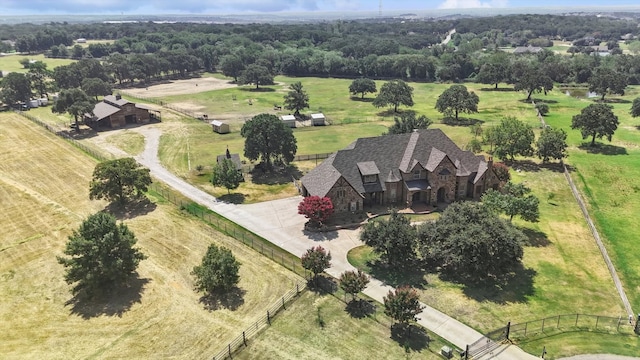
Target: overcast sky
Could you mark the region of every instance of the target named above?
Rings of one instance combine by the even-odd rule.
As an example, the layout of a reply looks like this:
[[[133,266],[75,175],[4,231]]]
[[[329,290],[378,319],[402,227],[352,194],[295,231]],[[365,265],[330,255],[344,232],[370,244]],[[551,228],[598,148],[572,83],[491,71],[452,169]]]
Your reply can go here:
[[[209,14],[238,14],[252,12],[349,11],[379,11],[379,0],[159,0],[149,1],[125,0],[0,0],[0,15],[19,15],[27,14],[40,15],[45,13],[62,14],[178,14],[186,13]],[[439,9],[473,8],[536,7],[597,6],[630,5],[635,6],[639,5],[639,0],[612,0],[605,2],[601,0],[541,0],[532,2],[523,0],[382,0],[382,11],[410,10],[421,11]]]

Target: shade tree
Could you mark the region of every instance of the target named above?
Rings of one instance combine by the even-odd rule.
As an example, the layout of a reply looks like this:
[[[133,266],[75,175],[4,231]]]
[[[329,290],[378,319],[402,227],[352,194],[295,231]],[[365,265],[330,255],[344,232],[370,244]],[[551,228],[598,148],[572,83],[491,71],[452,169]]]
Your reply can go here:
[[[393,107],[395,113],[398,113],[398,107],[402,105],[410,107],[414,105],[412,96],[413,94],[413,88],[402,80],[392,80],[382,85],[377,97],[374,99],[373,104],[377,108],[389,106]]]
[[[93,114],[94,104],[95,106],[94,100],[80,88],[72,88],[70,89],[64,89],[60,92],[51,109],[52,113],[68,113],[74,117],[75,127],[79,132],[79,121],[86,114]]]
[[[297,142],[290,127],[286,126],[277,116],[265,113],[257,115],[243,125],[241,129],[241,136],[245,138],[244,152],[244,156],[252,161],[260,159],[269,170],[274,161],[282,161],[286,163],[293,161],[297,148]]]
[[[513,117],[505,117],[499,124],[484,131],[483,137],[485,143],[490,144],[495,155],[502,159],[508,158],[513,161],[516,156],[531,156],[535,153],[532,146],[535,136],[532,127]]]
[[[214,166],[212,172],[212,176],[211,181],[214,186],[221,186],[225,187],[229,191],[238,188],[243,178],[242,172],[237,169],[236,165],[229,157],[225,157],[225,158]],[[228,156],[229,154],[227,149]]]
[[[150,175],[150,170],[140,165],[132,158],[122,158],[118,159],[104,161],[96,165],[93,172],[92,179],[90,183],[90,199],[105,199],[109,201],[115,202],[122,206],[130,201],[142,198],[152,182]]]
[[[591,136],[591,146],[595,146],[595,139],[606,137],[610,142],[619,124],[618,118],[613,112],[613,107],[609,105],[600,103],[591,104],[581,110],[580,114],[574,115],[572,118],[571,129],[580,129],[583,140]]]
[[[260,85],[270,85],[274,84],[273,80],[273,76],[267,68],[261,65],[251,64],[242,71],[238,80],[242,84],[255,84],[257,90]]]
[[[519,216],[524,220],[530,222],[539,222],[539,199],[531,193],[531,189],[520,183],[507,182],[500,190],[489,189],[481,198],[483,204],[493,212],[505,214],[511,222],[514,216]]]
[[[396,267],[403,268],[412,265],[417,258],[416,228],[410,224],[409,219],[394,209],[392,211],[388,220],[372,221],[365,224],[360,234],[360,238],[364,243],[372,248],[374,252],[380,255],[380,260],[390,267]]]
[[[553,81],[547,74],[544,69],[539,63],[535,62],[532,63],[524,61],[520,61],[515,63],[512,68],[512,80],[514,84],[514,90],[519,91],[527,91],[527,101],[531,100],[531,95],[535,92],[539,93],[542,92],[545,94],[553,89]]]
[[[0,85],[3,87],[0,91],[0,99],[4,104],[11,105],[18,103],[18,102],[27,103],[30,99],[32,95],[31,84],[26,74],[15,72],[10,72],[3,77]]]
[[[630,113],[632,116],[632,117],[636,117],[640,116],[640,97],[638,97],[633,100],[631,108]]]
[[[625,75],[609,67],[599,66],[593,72],[588,81],[589,87],[589,91],[594,92],[597,94],[601,95],[601,100],[604,101],[606,95],[613,94],[624,95],[628,81]]]
[[[555,129],[547,126],[540,134],[536,142],[536,156],[544,162],[547,162],[551,159],[561,160],[567,156],[567,145],[566,141],[567,137],[567,133],[562,129]]]
[[[432,121],[424,115],[416,116],[415,112],[406,112],[394,117],[394,123],[387,130],[386,134],[396,134],[409,133],[417,129],[425,129],[429,127],[432,123]]]
[[[375,93],[377,90],[375,81],[371,79],[367,78],[359,78],[353,80],[349,87],[350,94],[354,95],[360,94],[362,100],[364,97],[367,93]]]
[[[147,258],[139,249],[135,247],[137,240],[133,232],[124,223],[118,224],[113,216],[104,212],[98,212],[87,217],[78,228],[69,237],[65,246],[64,255],[57,257],[57,261],[65,267],[65,281],[69,284],[75,284],[72,290],[72,294],[90,297],[96,297],[108,292],[116,287],[124,285],[133,277],[140,261]]]
[[[523,248],[526,238],[522,232],[516,228],[509,222],[501,218],[481,203],[471,202],[457,202],[450,205],[435,222],[426,222],[418,227],[418,236],[422,254],[425,261],[431,264],[440,266],[443,272],[454,278],[465,281],[469,280],[473,281],[501,277],[512,272],[521,262],[523,254]]]
[[[295,82],[289,86],[289,91],[284,97],[284,105],[285,109],[293,111],[295,116],[298,117],[300,116],[300,110],[305,108],[309,108],[309,96],[303,88],[302,82]]]
[[[241,263],[237,261],[232,252],[227,248],[210,243],[205,254],[202,259],[201,264],[194,267],[191,273],[195,278],[195,286],[196,290],[212,295],[217,292],[224,292],[228,291],[237,285],[240,279],[239,272]]]
[[[459,113],[465,113],[469,114],[478,112],[479,97],[473,92],[469,92],[464,85],[453,85],[443,92],[438,98],[436,102],[435,108],[446,117],[454,117],[457,122]]]

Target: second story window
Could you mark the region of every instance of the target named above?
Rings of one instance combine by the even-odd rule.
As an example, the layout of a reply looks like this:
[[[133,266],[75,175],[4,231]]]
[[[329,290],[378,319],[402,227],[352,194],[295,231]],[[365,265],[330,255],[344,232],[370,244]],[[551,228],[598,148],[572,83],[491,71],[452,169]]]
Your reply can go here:
[[[419,169],[415,169],[413,172],[413,178],[414,180],[419,179],[420,179],[421,175],[421,170]]]
[[[364,178],[364,183],[373,183],[377,181],[377,175],[365,175]]]

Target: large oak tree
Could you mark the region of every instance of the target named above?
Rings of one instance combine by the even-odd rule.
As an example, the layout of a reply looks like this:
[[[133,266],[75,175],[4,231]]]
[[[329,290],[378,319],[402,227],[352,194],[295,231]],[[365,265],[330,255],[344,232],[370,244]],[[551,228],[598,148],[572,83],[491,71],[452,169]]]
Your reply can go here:
[[[378,95],[373,101],[373,105],[378,108],[388,106],[393,106],[394,112],[398,113],[398,107],[402,105],[410,107],[414,105],[412,96],[413,94],[413,88],[405,82],[401,80],[393,80],[386,83],[382,86]]]
[[[78,229],[74,230],[67,243],[64,251],[65,257],[57,257],[58,262],[66,268],[65,281],[69,284],[77,284],[72,288],[72,293],[77,294],[82,293],[88,297],[93,297],[125,284],[134,274],[140,261],[147,258],[139,249],[133,247],[138,242],[133,232],[124,224],[116,224],[116,219],[107,213],[99,212],[86,218]]]
[[[281,160],[287,163],[293,161],[297,148],[297,142],[291,129],[282,122],[277,116],[265,113],[257,115],[243,125],[241,131],[241,136],[245,138],[244,156],[251,160],[261,160],[267,168],[271,168],[273,161]]]
[[[613,107],[609,105],[600,103],[591,104],[581,110],[580,114],[574,115],[572,119],[571,129],[580,129],[582,138],[585,139],[591,136],[592,137],[591,146],[595,146],[595,139],[605,137],[610,141],[617,128],[619,122],[618,118],[613,112]]]
[[[141,198],[148,187],[152,182],[150,175],[150,170],[141,166],[132,158],[123,158],[101,162],[95,167],[92,180],[90,184],[90,199],[105,199],[109,201],[114,201],[122,206],[132,199],[137,199]]]

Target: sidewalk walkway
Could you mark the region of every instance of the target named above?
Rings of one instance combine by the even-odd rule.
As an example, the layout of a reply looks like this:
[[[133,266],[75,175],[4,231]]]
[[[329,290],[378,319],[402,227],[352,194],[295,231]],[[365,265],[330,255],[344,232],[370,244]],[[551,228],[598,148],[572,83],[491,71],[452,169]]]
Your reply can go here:
[[[356,269],[347,261],[347,251],[362,244],[359,239],[359,230],[342,230],[323,233],[310,233],[303,230],[306,219],[302,215],[298,215],[296,209],[302,197],[298,197],[247,205],[235,205],[222,202],[174,175],[161,166],[157,154],[161,131],[153,126],[134,129],[146,137],[144,152],[136,157],[137,161],[150,169],[152,175],[192,200],[203,205],[248,229],[297,256],[301,256],[309,247],[321,245],[332,253],[332,267],[326,272],[337,278],[345,271]],[[421,325],[460,348],[479,340],[483,335],[460,322],[433,308],[423,304],[425,308],[418,316]],[[489,359],[512,360],[537,358],[514,346],[503,346],[477,359]],[[392,288],[378,280],[372,279],[364,293],[382,304],[383,298]]]

